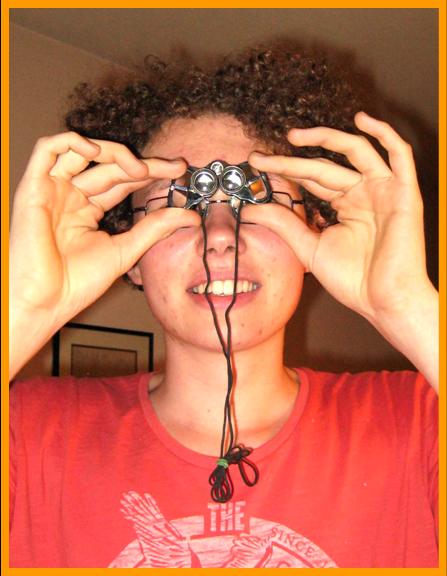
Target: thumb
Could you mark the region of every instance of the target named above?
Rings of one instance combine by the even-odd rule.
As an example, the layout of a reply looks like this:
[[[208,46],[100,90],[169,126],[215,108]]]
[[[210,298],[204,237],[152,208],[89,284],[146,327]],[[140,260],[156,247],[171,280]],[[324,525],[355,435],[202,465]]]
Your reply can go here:
[[[271,203],[270,204],[251,206],[245,206],[242,212],[242,222],[256,224],[267,227],[285,241],[292,249],[295,253],[298,259],[307,271],[311,271],[314,254],[318,244],[319,234],[311,230],[305,222],[295,213],[291,210]]]
[[[167,237],[180,228],[193,227],[199,227],[201,223],[200,217],[195,211],[168,207],[149,214],[136,223],[129,231],[116,235],[112,237],[116,243],[120,251],[121,258],[120,265],[121,267],[120,274],[124,274],[128,272],[143,255],[154,245],[161,240]]]

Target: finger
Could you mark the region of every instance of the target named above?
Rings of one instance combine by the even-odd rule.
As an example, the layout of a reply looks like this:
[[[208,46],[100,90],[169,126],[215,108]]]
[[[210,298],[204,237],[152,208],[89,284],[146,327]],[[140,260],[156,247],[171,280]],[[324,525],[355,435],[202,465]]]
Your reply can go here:
[[[72,178],[72,182],[77,188],[81,189],[87,197],[106,192],[116,185],[126,183],[135,183],[135,179],[131,179],[127,172],[117,164],[100,164]],[[181,160],[166,160],[154,158],[152,159],[147,159],[143,161],[147,168],[146,178],[143,180],[137,179],[137,184],[140,183],[140,188],[149,183],[154,179],[161,178],[171,179],[176,178],[182,175],[186,168],[186,163]]]
[[[49,175],[50,172],[56,163],[59,156],[70,151],[78,154],[90,162],[98,156],[100,149],[98,145],[74,132],[67,132],[53,136],[40,138],[36,144],[24,174],[28,178],[41,178]]]
[[[144,186],[149,184],[153,181],[149,179],[145,181],[127,182],[115,185],[107,191],[90,196],[88,201],[98,206],[105,212],[113,208],[131,194],[140,190]]]
[[[147,167],[146,163],[139,159],[124,145],[119,143],[101,140],[92,139],[91,142],[99,146],[99,151],[94,159],[96,163],[109,164],[115,163],[123,169],[127,175],[133,178],[142,178],[147,177]],[[52,170],[52,175],[65,178],[69,178],[79,172],[81,164],[77,158],[76,160],[70,155],[58,159]]]
[[[304,179],[310,179],[332,190],[346,192],[361,181],[362,177],[359,173],[336,164],[326,159],[311,159],[285,156],[265,155],[258,152],[255,152],[250,155],[249,160],[250,164],[259,170],[282,175],[299,183]]]
[[[146,163],[135,156],[125,145],[114,142],[102,141],[93,139],[92,141],[97,143],[100,147],[101,150],[95,161],[102,163],[116,163],[130,176],[134,178],[145,178],[148,174],[148,169]]]
[[[345,197],[344,191],[338,191],[324,186],[312,180],[304,179],[300,181],[301,186],[309,192],[320,199],[330,203],[339,198]]]
[[[149,214],[135,224],[129,231],[111,237],[119,248],[121,255],[121,266],[120,275],[128,272],[143,255],[148,250],[159,241],[167,237],[180,228],[193,227],[200,227],[201,223],[200,216],[195,211],[178,208],[168,208],[159,210],[155,213]]]
[[[372,145],[364,136],[351,134],[335,129],[324,127],[313,127],[315,128],[303,129],[294,128],[288,132],[288,139],[294,146],[318,146],[339,153],[344,154],[352,165],[361,173],[366,177],[373,178],[388,176],[392,173],[389,167]]]
[[[359,195],[353,191],[352,194],[346,194],[326,188],[310,180],[304,180],[301,184],[306,190],[315,196],[330,203],[331,208],[336,212],[337,221],[340,222],[350,219],[354,219],[360,215],[365,215],[365,208],[362,201],[359,202]]]
[[[318,242],[319,234],[311,230],[304,221],[293,212],[284,207],[272,204],[267,205],[249,206],[245,206],[242,215],[244,221],[264,226],[270,229],[285,241],[292,249],[295,253],[298,259],[308,271],[312,271],[312,264],[313,258]]]
[[[358,112],[354,119],[358,128],[376,138],[387,152],[391,168],[395,176],[403,181],[413,180],[417,178],[415,165],[411,146],[387,123],[376,119],[363,112]]]
[[[87,159],[76,152],[70,150],[59,156],[54,166],[50,172],[50,176],[61,178],[69,180],[75,175],[83,171],[89,164],[91,160]]]
[[[101,194],[110,190],[118,184],[127,184],[131,183],[141,187],[146,183],[150,182],[152,179],[139,180],[131,179],[127,173],[120,167],[116,164],[100,164],[72,177],[72,184],[82,191],[85,196],[88,197]]]

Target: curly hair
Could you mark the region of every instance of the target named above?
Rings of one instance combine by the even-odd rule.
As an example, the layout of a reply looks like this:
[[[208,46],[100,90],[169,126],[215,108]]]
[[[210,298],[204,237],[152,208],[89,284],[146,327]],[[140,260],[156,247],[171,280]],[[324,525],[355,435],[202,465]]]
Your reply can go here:
[[[71,96],[71,109],[65,118],[67,128],[91,138],[104,139],[125,144],[140,157],[143,149],[159,131],[166,121],[177,118],[196,118],[202,115],[219,113],[228,114],[240,121],[248,135],[266,144],[276,153],[305,157],[325,157],[343,165],[350,165],[344,156],[316,147],[292,147],[286,138],[288,130],[294,127],[328,126],[352,133],[357,131],[353,122],[354,113],[361,109],[358,87],[355,91],[345,73],[334,63],[330,64],[326,58],[305,53],[290,41],[278,41],[267,47],[249,49],[207,65],[200,65],[179,61],[168,64],[153,56],[147,57],[142,68],[124,78],[111,78],[98,85],[80,84]],[[315,227],[321,229],[336,222],[336,214],[327,202],[321,200],[301,188],[307,219]],[[105,215],[99,226],[111,233],[119,233],[132,227],[129,197]]]

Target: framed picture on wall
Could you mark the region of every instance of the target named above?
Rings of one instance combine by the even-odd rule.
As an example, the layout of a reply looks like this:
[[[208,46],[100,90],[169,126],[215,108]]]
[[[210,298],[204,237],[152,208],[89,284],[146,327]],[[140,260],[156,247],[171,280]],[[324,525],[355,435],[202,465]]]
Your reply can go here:
[[[52,372],[53,376],[61,376],[70,375],[78,377],[90,376],[95,377],[118,376],[153,370],[153,334],[148,332],[104,327],[75,323],[68,323],[55,334],[52,341],[53,355],[53,361]]]

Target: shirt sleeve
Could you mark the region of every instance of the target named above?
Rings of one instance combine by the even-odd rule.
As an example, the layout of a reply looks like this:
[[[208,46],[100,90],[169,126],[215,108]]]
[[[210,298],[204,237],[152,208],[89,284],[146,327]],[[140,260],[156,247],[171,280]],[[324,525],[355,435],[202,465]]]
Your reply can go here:
[[[17,389],[12,385],[9,390],[9,527],[11,528],[14,512],[15,496],[16,492],[17,472],[16,447],[17,419]]]

